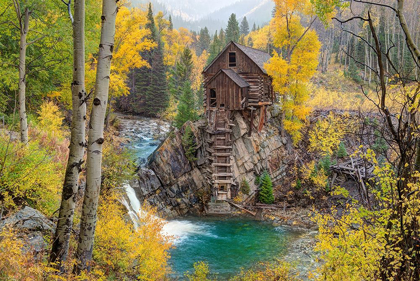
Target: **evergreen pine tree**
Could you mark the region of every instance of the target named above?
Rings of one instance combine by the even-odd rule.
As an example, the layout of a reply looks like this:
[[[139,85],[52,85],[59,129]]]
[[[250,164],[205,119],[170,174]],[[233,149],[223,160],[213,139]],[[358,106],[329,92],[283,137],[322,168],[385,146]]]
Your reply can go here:
[[[131,102],[134,113],[143,113],[149,116],[155,116],[167,108],[169,100],[167,89],[166,74],[166,68],[164,64],[163,44],[160,39],[160,36],[157,30],[154,19],[151,4],[149,3],[147,19],[148,21],[145,27],[150,30],[150,35],[148,35],[148,39],[157,43],[157,47],[152,50],[143,52],[142,57],[146,60],[150,67],[143,67],[140,69],[136,70],[135,92],[136,92]]]
[[[200,56],[204,50],[208,50],[209,47],[211,42],[211,38],[207,27],[204,27],[206,28],[200,30],[198,46],[198,49],[197,56]]]
[[[169,17],[169,28],[168,28],[171,32],[173,29],[173,24],[171,14]]]
[[[271,178],[268,172],[268,171],[265,170],[261,176],[261,184],[259,194],[259,201],[266,204],[272,204],[274,201],[273,188]]]
[[[239,39],[239,44],[244,45],[245,45],[245,35],[241,35]]]
[[[342,158],[347,156],[348,155],[344,144],[343,142],[340,142],[337,152],[337,154],[336,152],[338,158]]]
[[[221,27],[219,34],[219,42],[218,42],[219,44],[218,49],[219,47],[219,51],[224,47],[226,40],[226,36],[225,32]]]
[[[192,80],[190,79],[193,67],[192,54],[191,50],[189,48],[185,48],[180,58],[179,62],[176,63],[175,68],[171,72],[171,77],[169,83],[169,88],[171,93],[175,98],[179,98],[180,95],[184,86],[185,82]]]
[[[234,13],[232,13],[229,19],[227,28],[226,29],[226,33],[225,44],[229,43],[231,41],[238,42],[240,37],[239,24]]]
[[[241,22],[240,29],[240,34],[243,35],[248,35],[249,31],[249,26],[248,22],[246,18],[246,15]]]
[[[252,47],[253,47],[253,42],[252,37],[249,37],[248,39],[247,46]]]
[[[164,63],[163,44],[160,39],[161,38],[157,38],[158,42],[158,47],[154,49],[152,53],[151,77],[150,83],[147,89],[145,97],[145,106],[144,111],[147,116],[156,116],[165,110],[169,104],[169,97],[167,89],[166,71],[166,67]]]
[[[257,30],[255,22],[254,22],[253,26],[252,31],[253,32]]]
[[[218,36],[217,31],[216,31],[213,37],[212,43],[210,44],[209,51],[209,56],[207,60],[207,65],[211,63],[216,56],[217,56],[220,51],[219,47],[220,45],[220,40]]]
[[[177,114],[175,118],[175,127],[180,128],[181,128],[183,124],[187,121],[196,121],[198,117],[197,113],[195,109],[195,100],[193,92],[191,88],[191,83],[188,81],[186,81],[183,86],[183,90],[181,95],[179,99],[178,110]]]

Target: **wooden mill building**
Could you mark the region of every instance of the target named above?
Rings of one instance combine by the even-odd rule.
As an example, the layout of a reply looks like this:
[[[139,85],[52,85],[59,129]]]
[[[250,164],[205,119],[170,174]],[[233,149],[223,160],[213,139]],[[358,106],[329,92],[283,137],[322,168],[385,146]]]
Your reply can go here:
[[[268,53],[232,42],[231,41],[203,71],[205,91],[205,107],[208,123],[207,132],[209,136],[210,147],[209,151],[212,164],[213,197],[218,200],[226,200],[231,199],[231,186],[235,184],[233,180],[232,159],[232,139],[231,135],[233,124],[233,119],[234,112],[240,112],[249,123],[249,131],[247,135],[251,136],[252,130],[261,130],[265,121],[266,106],[273,104],[274,96],[272,85],[272,79],[264,69],[264,64],[271,58]],[[259,118],[258,128],[253,128],[254,118]]]

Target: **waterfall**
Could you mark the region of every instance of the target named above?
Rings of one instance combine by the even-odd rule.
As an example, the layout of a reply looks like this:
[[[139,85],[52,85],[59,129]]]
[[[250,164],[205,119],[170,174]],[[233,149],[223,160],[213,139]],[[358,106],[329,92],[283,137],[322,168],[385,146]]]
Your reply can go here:
[[[178,244],[185,240],[190,236],[196,234],[206,235],[210,235],[208,229],[203,225],[189,221],[185,220],[172,220],[170,221],[164,220],[164,225],[162,230],[162,234],[169,236],[173,238],[173,243]],[[125,190],[127,197],[123,196],[120,201],[126,208],[131,219],[136,229],[140,226],[140,216],[142,215],[141,204],[134,190],[127,182],[123,187]]]
[[[127,183],[123,185],[123,187],[126,193],[128,200],[123,195],[120,199],[120,202],[125,206],[132,221],[136,229],[140,226],[140,220],[139,215],[141,215],[141,206],[140,202],[137,197],[133,188]]]
[[[137,156],[142,164],[140,159],[145,159],[159,146],[159,140],[152,136],[157,136],[164,137],[169,131],[169,123],[159,121],[158,119],[143,118],[138,120],[126,119],[121,118],[120,120],[122,128],[122,135],[132,140],[128,146],[135,150]],[[173,243],[179,243],[191,235],[198,234],[206,235],[208,231],[205,226],[199,223],[187,221],[188,220],[171,220],[165,222],[162,232],[164,234],[174,238]],[[140,217],[142,214],[141,203],[137,197],[134,189],[130,184],[126,183],[121,187],[125,190],[126,196],[121,197],[120,201],[126,208],[133,223],[137,229],[140,225]]]

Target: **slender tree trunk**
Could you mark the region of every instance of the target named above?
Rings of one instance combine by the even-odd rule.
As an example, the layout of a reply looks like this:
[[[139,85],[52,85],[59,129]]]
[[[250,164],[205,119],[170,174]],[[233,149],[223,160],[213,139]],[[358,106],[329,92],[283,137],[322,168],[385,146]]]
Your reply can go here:
[[[73,81],[71,85],[72,93],[72,107],[73,109],[69,157],[67,165],[63,187],[61,203],[57,226],[50,256],[50,262],[55,264],[56,267],[63,271],[62,262],[66,260],[68,254],[70,235],[73,224],[73,218],[76,201],[75,197],[78,190],[79,175],[83,161],[85,141],[86,100],[85,83],[85,48],[84,37],[85,15],[85,0],[74,0],[73,44]]]
[[[420,50],[416,45],[413,40],[406,21],[404,14],[404,0],[398,0],[398,4],[397,13],[400,24],[405,34],[407,44],[411,50],[412,50],[413,54],[417,60],[420,60]]]
[[[19,66],[19,78],[18,99],[20,122],[20,134],[22,143],[27,144],[28,142],[28,128],[26,110],[26,59],[27,39],[27,35],[29,28],[29,22],[30,12],[28,8],[25,8],[23,18],[23,22],[21,26],[20,37],[20,43]]]
[[[78,260],[74,270],[78,275],[83,270],[90,270],[89,264],[92,259],[93,243],[97,217],[97,213],[98,201],[100,192],[101,180],[102,145],[104,141],[103,133],[104,129],[104,120],[107,106],[109,87],[109,82],[112,53],[114,46],[115,25],[117,10],[117,0],[103,0],[102,16],[101,39],[99,47],[96,81],[95,86],[95,97],[93,103],[89,128],[87,155],[87,180],[81,219],[80,234],[76,256]]]

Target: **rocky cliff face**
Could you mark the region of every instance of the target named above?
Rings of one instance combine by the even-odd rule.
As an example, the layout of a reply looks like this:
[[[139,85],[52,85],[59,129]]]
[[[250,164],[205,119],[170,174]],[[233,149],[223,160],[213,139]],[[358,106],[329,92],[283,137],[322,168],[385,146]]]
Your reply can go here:
[[[174,217],[190,213],[197,214],[205,211],[205,204],[210,200],[211,182],[211,165],[207,154],[208,145],[205,132],[206,124],[203,119],[194,123],[187,122],[182,129],[172,132],[151,156],[145,168],[141,168],[138,173],[139,177],[131,183],[140,201],[145,200],[150,204],[157,207],[160,214],[166,217]],[[255,189],[254,183],[255,177],[265,169],[269,170],[272,180],[281,184],[282,179],[285,175],[289,161],[288,155],[291,154],[291,146],[286,138],[281,137],[278,129],[279,124],[276,118],[271,116],[276,114],[275,108],[271,108],[267,116],[267,121],[263,130],[259,134],[255,129],[260,121],[256,118],[252,135],[248,137],[249,123],[240,113],[235,113],[233,121],[235,125],[232,130],[234,166],[233,166],[234,180],[238,188],[241,182],[245,179],[251,184],[251,189]],[[191,128],[195,153],[194,159],[188,159],[185,152],[188,148],[183,137],[187,127]]]

